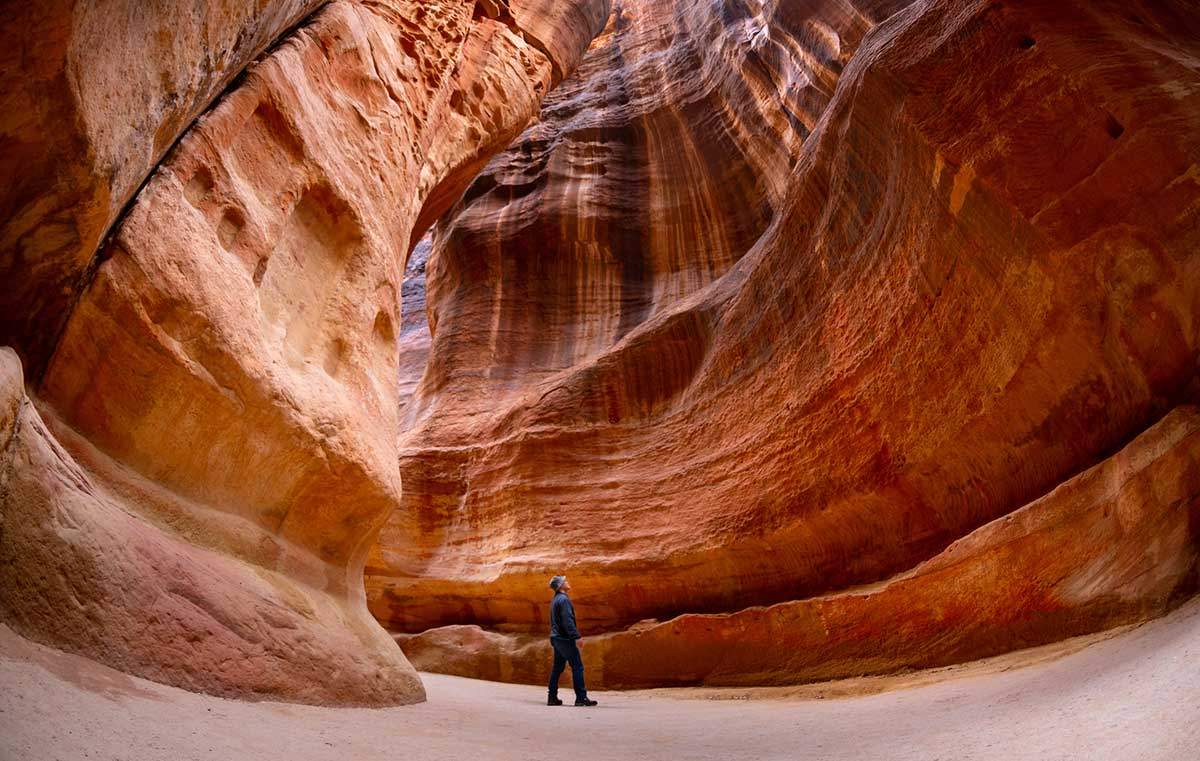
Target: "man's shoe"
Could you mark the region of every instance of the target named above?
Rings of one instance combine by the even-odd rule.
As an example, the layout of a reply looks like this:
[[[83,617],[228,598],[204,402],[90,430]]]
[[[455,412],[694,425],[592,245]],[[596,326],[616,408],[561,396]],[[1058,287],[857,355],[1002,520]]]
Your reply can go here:
[[[595,706],[599,703],[595,700],[589,699],[582,700],[576,700],[574,706],[584,706],[588,707]]]
[[[563,705],[563,701],[559,698],[549,697],[547,701],[547,706],[559,706]]]

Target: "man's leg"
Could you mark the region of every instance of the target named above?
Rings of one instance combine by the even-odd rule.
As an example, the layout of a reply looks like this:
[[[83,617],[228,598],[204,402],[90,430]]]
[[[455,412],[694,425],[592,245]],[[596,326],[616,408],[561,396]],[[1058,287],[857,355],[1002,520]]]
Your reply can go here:
[[[549,703],[557,699],[558,688],[560,677],[564,670],[567,660],[559,650],[559,644],[551,637],[551,642],[553,653],[553,665],[549,681],[548,690]]]
[[[576,697],[576,702],[587,701],[587,692],[584,677],[584,666],[582,661],[581,654],[575,641],[569,640],[565,641],[566,656],[572,668],[572,674],[573,686]]]

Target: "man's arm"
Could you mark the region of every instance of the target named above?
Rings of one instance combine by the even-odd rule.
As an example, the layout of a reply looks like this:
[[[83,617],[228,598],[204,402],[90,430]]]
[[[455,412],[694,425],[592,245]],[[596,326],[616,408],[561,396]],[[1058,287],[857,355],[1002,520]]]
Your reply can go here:
[[[581,639],[581,635],[577,628],[575,614],[573,605],[568,598],[563,607],[562,623],[564,624],[564,635],[571,639]]]

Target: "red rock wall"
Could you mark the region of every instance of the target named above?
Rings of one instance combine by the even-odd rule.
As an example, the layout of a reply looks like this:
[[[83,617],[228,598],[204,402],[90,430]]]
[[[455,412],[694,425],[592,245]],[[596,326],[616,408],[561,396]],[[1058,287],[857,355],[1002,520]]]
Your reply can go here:
[[[12,83],[0,98],[0,169],[15,179],[0,191],[0,327],[0,376],[0,620],[32,637],[161,681],[229,696],[372,705],[412,702],[424,694],[415,672],[366,609],[397,632],[421,667],[502,679],[542,680],[547,576],[570,573],[598,685],[778,683],[948,663],[1159,614],[1197,586],[1196,374],[1200,208],[1200,25],[1191,3],[961,0],[618,0],[496,0],[280,2],[182,9],[169,2],[87,4],[53,0],[4,15],[0,64]]]
[[[440,231],[427,274],[429,321],[434,334],[428,366],[406,414],[409,430],[403,437],[406,508],[394,515],[372,566],[395,581],[367,578],[376,614],[407,630],[472,617],[495,625],[527,625],[544,614],[527,600],[527,582],[543,586],[540,561],[510,607],[504,587],[465,585],[459,598],[448,588],[471,580],[476,568],[488,577],[499,564],[520,565],[524,543],[538,547],[540,527],[528,525],[538,505],[511,492],[493,505],[490,484],[468,474],[473,459],[506,431],[503,416],[526,405],[533,388],[564,371],[588,365],[634,330],[722,276],[762,235],[782,199],[792,164],[834,91],[837,80],[878,8],[828,2],[767,8],[759,15],[734,2],[720,15],[707,7],[649,2],[622,2],[575,75],[550,95],[540,121],[487,168]],[[597,447],[618,453],[636,437],[595,437],[600,430],[634,429],[666,409],[687,385],[703,357],[709,329],[688,314],[668,318],[667,337],[625,352],[637,388],[627,400],[602,377],[590,378],[587,394],[606,393],[599,427],[563,420],[560,435],[590,437],[580,461],[541,469],[539,477],[572,479],[591,470]],[[643,474],[613,473],[605,499],[673,477],[671,469],[649,461]],[[436,589],[425,570],[427,551],[458,574]],[[523,475],[488,468],[498,489],[518,488]],[[462,522],[457,515],[474,511],[475,499],[490,514]],[[462,533],[442,538],[442,521],[453,522]],[[606,561],[619,559],[628,549],[614,546]],[[402,593],[408,576],[418,585],[412,595]],[[591,503],[596,495],[584,488],[578,498]]]
[[[142,676],[220,694],[332,703],[381,704],[412,702],[424,696],[418,679],[397,648],[366,612],[361,578],[365,556],[381,523],[399,502],[397,353],[400,283],[411,241],[460,194],[479,168],[528,124],[558,70],[569,71],[570,61],[552,61],[541,49],[574,51],[599,30],[608,3],[581,0],[591,11],[565,14],[562,21],[594,19],[594,28],[543,27],[533,45],[519,25],[471,2],[353,2],[331,2],[280,43],[195,124],[153,174],[98,255],[94,275],[76,301],[31,403],[16,382],[7,391],[23,410],[8,460],[0,537],[0,618],[40,641],[83,652]],[[67,281],[75,264],[58,262]]]
[[[508,633],[543,633],[548,575],[569,572],[587,633],[616,632],[640,621],[816,598],[904,574],[971,532],[1035,500],[1131,441],[1172,406],[1195,395],[1200,96],[1198,27],[1187,3],[923,2],[903,8],[828,3],[679,5],[632,0],[618,4],[610,28],[514,147],[493,161],[440,229],[426,273],[433,344],[400,447],[405,493],[367,567],[371,610],[397,632],[467,624]],[[977,588],[991,596],[975,621],[958,621],[964,640],[933,658],[921,640],[949,623],[925,623],[911,639],[891,640],[888,663],[914,665],[1044,641],[1160,610],[1166,589],[1189,587],[1197,554],[1195,533],[1176,541],[1163,584],[1127,607],[1113,585],[1050,625],[1025,627],[1040,605],[1003,578]],[[837,670],[734,661],[722,680],[809,678]],[[616,684],[632,684],[638,663],[657,680],[659,649],[631,645]],[[701,680],[731,638],[707,651],[695,632],[696,669],[670,659],[670,669]],[[852,615],[866,623],[904,605],[866,601]],[[446,649],[420,662],[431,669],[459,657]],[[1037,575],[1044,547],[1021,559]],[[839,659],[836,640],[813,658]]]
[[[1111,458],[1060,485],[1051,493],[969,534],[908,573],[878,585],[726,614],[684,615],[667,622],[646,622],[623,631],[583,639],[589,687],[626,688],[673,685],[752,685],[797,683],[947,665],[1163,614],[1196,589],[1196,545],[1200,537],[1200,409],[1178,408]],[[471,626],[450,626],[396,637],[417,669],[542,684],[552,655],[544,636],[499,634]]]

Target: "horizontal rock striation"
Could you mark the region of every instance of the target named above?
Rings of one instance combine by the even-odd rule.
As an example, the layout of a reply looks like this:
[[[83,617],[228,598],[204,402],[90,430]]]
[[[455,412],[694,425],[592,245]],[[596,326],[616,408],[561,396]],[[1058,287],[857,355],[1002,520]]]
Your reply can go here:
[[[29,637],[90,655],[140,675],[218,694],[372,706],[422,700],[420,682],[397,648],[367,613],[361,579],[366,552],[401,495],[396,446],[400,400],[396,379],[401,278],[412,242],[460,194],[481,166],[525,128],[566,60],[551,60],[545,51],[582,49],[602,24],[607,2],[579,0],[591,10],[561,17],[595,21],[595,28],[540,27],[536,46],[517,23],[495,17],[475,2],[330,2],[272,49],[190,129],[145,185],[100,252],[93,278],[77,299],[31,402],[21,402],[29,423],[9,458],[0,537],[0,616]]]
[[[487,168],[439,229],[426,272],[432,346],[400,446],[405,492],[367,566],[370,609],[397,633],[461,624],[513,635],[543,633],[546,577],[570,572],[585,629],[627,644],[620,666],[603,653],[606,684],[667,683],[677,671],[692,681],[818,678],[822,658],[863,669],[868,645],[806,637],[744,609],[826,597],[901,575],[1110,456],[1177,404],[1195,398],[1200,126],[1199,30],[1185,3],[1005,3],[961,0],[892,4],[735,2],[690,5],[623,1],[576,74],[547,100],[541,120]],[[900,640],[877,639],[892,666],[942,662],[1152,615],[1191,572],[1196,538],[1175,533],[1175,555],[1151,603],[1129,607],[1111,595],[1035,626],[1040,599],[1019,595],[1018,578],[995,577],[998,610],[982,624],[930,618]],[[724,645],[705,646],[705,618],[660,625],[663,639],[621,631],[644,619],[670,620],[682,613],[722,613],[710,642],[767,636],[740,620],[818,648],[809,665],[715,664]],[[958,605],[948,582],[866,599],[844,620],[848,639],[883,630],[850,624],[903,609],[902,594],[924,595],[924,609]],[[1059,562],[1033,541],[1005,566],[970,541],[959,547],[983,567],[1035,575]],[[682,626],[690,633],[673,661],[660,645]],[[466,658],[482,669],[507,643]],[[1089,536],[1063,553],[1088,563]],[[931,642],[962,624],[962,646]],[[451,647],[421,665],[454,664]],[[445,629],[424,641],[453,642]]]
[[[545,536],[558,545],[556,526],[540,526],[538,494],[517,497],[526,475],[478,463],[494,455],[524,469],[526,427],[544,430],[569,460],[539,466],[527,487],[568,502],[621,499],[624,491],[675,477],[671,469],[649,460],[642,475],[616,468],[597,492],[557,484],[603,466],[608,451],[627,463],[643,457],[634,442],[657,439],[654,424],[689,386],[712,339],[712,316],[700,310],[670,314],[670,308],[713,283],[755,244],[781,205],[800,148],[829,101],[841,73],[868,28],[898,4],[825,2],[752,9],[730,2],[718,16],[707,6],[644,1],[621,3],[575,74],[547,99],[540,120],[490,164],[440,228],[427,273],[429,323],[434,335],[427,366],[408,409],[402,456],[405,504],[386,529],[366,580],[374,612],[392,625],[411,631],[462,618],[498,625],[526,625],[543,614],[527,601],[527,578],[514,584],[474,585],[476,576],[491,577],[502,564],[512,573]],[[526,424],[511,418],[530,405],[532,394],[583,406],[584,422],[552,416]],[[655,317],[664,325],[617,354],[608,350]],[[638,530],[605,545],[604,562],[620,560]],[[554,379],[573,368],[586,390],[556,389]],[[614,585],[638,584],[621,570],[611,577]],[[683,593],[679,610],[696,603]]]
[[[420,701],[423,687],[381,620],[423,668],[504,679],[542,680],[547,576],[573,575],[591,669],[602,686],[781,683],[948,663],[1157,615],[1197,588],[1197,349],[1200,343],[1200,20],[1186,0],[1118,2],[961,0],[278,0],[184,8],[165,0],[92,4],[53,0],[12,9],[0,23],[0,65],[10,80],[0,104],[0,298],[0,388],[0,619],[25,635],[154,679],[227,696],[375,706]]]
[[[1200,409],[1181,406],[1112,457],[1064,483],[1045,496],[978,529],[909,572],[869,588],[725,614],[684,615],[667,622],[643,621],[628,631],[584,638],[589,687],[622,688],[673,685],[751,685],[796,683],[947,665],[1163,614],[1196,590],[1200,565]],[[542,683],[551,654],[547,639],[539,636],[497,634],[472,626],[452,626],[396,637],[418,669],[508,681]]]

